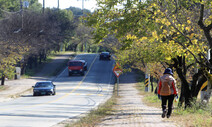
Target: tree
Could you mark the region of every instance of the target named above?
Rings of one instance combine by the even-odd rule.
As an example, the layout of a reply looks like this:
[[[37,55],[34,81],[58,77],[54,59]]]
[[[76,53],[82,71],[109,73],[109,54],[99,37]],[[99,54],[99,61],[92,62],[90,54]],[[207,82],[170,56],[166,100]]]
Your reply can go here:
[[[72,11],[75,16],[82,16],[83,14],[84,12],[84,14],[91,13],[90,10],[86,9],[85,8],[82,13],[82,10],[82,9],[75,7],[70,7],[65,10],[68,10]]]
[[[197,0],[193,1],[175,0],[163,0],[140,2],[137,0],[127,0],[127,2],[121,2],[109,0],[107,1],[98,1],[98,6],[101,7],[97,10],[86,19],[88,25],[95,28],[94,35],[96,42],[102,42],[108,35],[114,35],[119,41],[121,43],[123,52],[127,51],[126,58],[120,57],[119,61],[124,61],[123,64],[134,64],[141,60],[144,66],[147,63],[155,64],[159,62],[165,67],[171,67],[175,69],[182,83],[182,90],[181,97],[186,99],[182,99],[181,102],[185,102],[185,106],[190,106],[192,101],[197,95],[203,82],[207,79],[210,80],[211,75],[207,72],[211,67],[210,63],[206,58],[208,47],[210,43],[210,37],[207,37],[211,29],[211,16],[208,12],[212,3],[208,0],[203,1]],[[205,26],[201,28],[199,25],[201,24],[196,17],[200,17],[201,21],[203,20],[199,14],[204,15],[204,19]],[[125,61],[131,55],[135,57],[133,63],[131,60]],[[199,68],[198,74],[194,72],[195,68]],[[121,8],[117,8],[116,5],[121,5]],[[205,27],[206,32],[202,30]],[[192,77],[191,81],[188,76]]]
[[[11,75],[14,75],[15,72],[14,69],[17,64],[22,67],[22,75],[25,71],[26,67],[32,68],[34,64],[36,66],[38,62],[41,63],[41,61],[46,59],[46,57],[50,51],[59,51],[62,44],[66,40],[70,39],[72,33],[75,28],[73,21],[73,15],[71,11],[63,10],[59,11],[51,10],[47,10],[45,14],[41,14],[37,11],[27,10],[23,10],[24,15],[23,17],[18,13],[12,13],[9,17],[5,18],[0,21],[0,45],[2,45],[0,48],[0,55],[1,59],[0,70],[0,76],[2,76],[2,84],[4,81],[4,77],[6,76],[11,78]],[[3,69],[7,67],[9,69]]]

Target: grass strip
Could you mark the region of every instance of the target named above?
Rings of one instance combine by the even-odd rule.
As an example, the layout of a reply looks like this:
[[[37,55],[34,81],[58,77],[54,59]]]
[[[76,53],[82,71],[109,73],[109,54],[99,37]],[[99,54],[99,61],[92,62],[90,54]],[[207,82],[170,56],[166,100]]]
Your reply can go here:
[[[102,118],[106,117],[107,116],[112,114],[113,108],[112,108],[116,103],[116,99],[117,99],[115,95],[114,95],[103,104],[99,106],[97,107],[99,108],[90,111],[87,115],[81,118],[77,121],[74,123],[68,124],[64,127],[92,127],[101,122]]]
[[[190,108],[184,109],[184,107],[180,107],[176,106],[179,104],[176,102],[173,103],[173,105],[174,109],[172,115],[169,119],[169,120],[174,121],[179,125],[181,126],[190,127],[212,127],[212,98],[211,100],[207,106],[205,106],[201,105],[200,101],[198,99],[197,102]],[[136,87],[140,92],[140,94],[144,96],[142,100],[146,105],[154,107],[161,108],[161,101],[157,96],[154,92],[145,92],[145,89],[144,82],[141,82],[137,83]],[[157,84],[156,82],[155,84]],[[156,85],[155,86],[156,88]]]
[[[68,125],[67,123],[65,127],[93,127],[102,121],[102,119],[106,117],[107,116],[112,115],[114,111],[113,106],[117,104],[117,98],[120,96],[117,96],[117,83],[114,88],[114,91],[112,97],[109,99],[104,103],[98,106],[99,107],[95,109],[90,111],[89,113],[75,122],[71,121]]]
[[[5,85],[0,85],[0,91],[2,91],[8,89],[9,87]]]
[[[35,67],[32,69],[27,69],[27,71],[25,75],[22,75],[22,78],[31,78],[29,77],[33,76],[40,71],[41,71],[44,66],[49,63],[53,61],[56,56],[57,55],[61,55],[67,52],[56,52],[58,53],[54,53],[47,57],[47,60],[45,61],[41,64],[37,65],[37,67]],[[78,54],[74,52],[72,53],[74,54],[70,55],[70,58],[66,60],[62,63],[58,67],[54,68],[54,72],[53,72],[49,74],[44,76],[55,76],[59,74],[67,65],[67,63],[69,59],[74,59],[72,58]]]

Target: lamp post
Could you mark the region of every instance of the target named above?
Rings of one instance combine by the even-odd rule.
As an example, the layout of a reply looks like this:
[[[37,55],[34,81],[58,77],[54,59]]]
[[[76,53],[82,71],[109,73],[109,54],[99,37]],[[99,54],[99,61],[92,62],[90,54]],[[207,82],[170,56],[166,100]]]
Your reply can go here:
[[[45,7],[45,0],[43,0],[43,13],[44,15]]]

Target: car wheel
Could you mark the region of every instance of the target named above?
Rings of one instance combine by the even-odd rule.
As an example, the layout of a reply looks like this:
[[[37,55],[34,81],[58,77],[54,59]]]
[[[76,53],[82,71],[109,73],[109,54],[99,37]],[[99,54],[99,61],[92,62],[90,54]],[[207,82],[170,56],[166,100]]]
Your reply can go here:
[[[56,95],[56,91],[54,91],[53,95]]]
[[[84,76],[84,70],[81,74],[81,76]]]
[[[69,76],[71,76],[73,74],[69,72]]]
[[[33,96],[37,96],[37,94],[33,93]]]

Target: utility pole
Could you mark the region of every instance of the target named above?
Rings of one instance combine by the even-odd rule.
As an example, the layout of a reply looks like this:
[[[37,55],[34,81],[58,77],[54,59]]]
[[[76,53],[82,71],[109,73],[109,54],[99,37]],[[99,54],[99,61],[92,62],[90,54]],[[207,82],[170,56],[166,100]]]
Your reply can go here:
[[[22,0],[20,0],[20,10],[22,10],[23,6]]]
[[[84,0],[82,0],[82,16],[84,16]],[[85,53],[86,51],[86,47],[87,45],[85,40],[85,42]],[[84,35],[83,37],[83,43],[84,41]],[[82,22],[83,24],[83,19]]]
[[[20,8],[22,20],[21,18],[22,21],[21,22],[21,29],[23,29],[23,4],[22,0],[20,0]]]
[[[59,9],[59,0],[58,1],[58,11]]]
[[[84,14],[84,10],[83,12],[84,8],[84,0],[82,0],[82,15]]]
[[[44,15],[45,7],[45,0],[43,0],[43,13]]]

